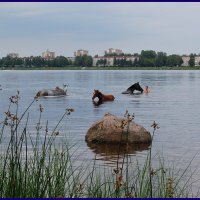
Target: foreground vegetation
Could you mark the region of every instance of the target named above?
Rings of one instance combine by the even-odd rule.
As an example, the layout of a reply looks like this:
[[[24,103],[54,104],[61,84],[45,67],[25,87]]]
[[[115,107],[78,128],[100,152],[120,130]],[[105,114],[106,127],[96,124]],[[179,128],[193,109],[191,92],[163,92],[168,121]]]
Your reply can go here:
[[[28,131],[29,117],[29,108],[38,100],[35,97],[23,114],[19,116],[19,93],[10,98],[10,104],[8,109],[5,113],[5,118],[1,123],[0,144],[4,146],[3,150],[0,155],[0,197],[116,197],[181,197],[196,196],[191,193],[192,189],[190,183],[191,176],[186,176],[190,163],[182,173],[169,168],[164,165],[164,162],[161,158],[158,167],[154,168],[152,162],[152,146],[150,147],[148,156],[142,164],[137,162],[131,164],[129,161],[128,151],[124,151],[123,159],[122,163],[117,162],[115,168],[112,173],[108,172],[104,169],[100,169],[94,162],[87,165],[75,166],[72,153],[69,145],[65,142],[60,146],[55,144],[59,133],[58,128],[62,120],[70,115],[74,110],[70,108],[66,109],[55,127],[52,131],[48,130],[48,123],[43,127],[41,121],[42,117],[43,107],[39,104],[39,117],[34,136]],[[128,124],[135,117],[126,112],[126,119]],[[153,130],[152,137],[154,139],[155,131],[159,128],[155,121],[152,125]],[[128,125],[126,133],[128,138]],[[7,142],[4,141],[7,137]]]

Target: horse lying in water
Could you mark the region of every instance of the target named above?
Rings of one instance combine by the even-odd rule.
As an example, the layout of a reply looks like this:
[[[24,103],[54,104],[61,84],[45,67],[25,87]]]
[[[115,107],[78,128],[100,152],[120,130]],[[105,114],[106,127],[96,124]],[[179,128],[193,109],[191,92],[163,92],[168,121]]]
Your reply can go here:
[[[108,95],[103,94],[98,90],[94,90],[93,97],[92,98],[93,102],[95,98],[98,98],[99,99],[98,103],[100,104],[104,102],[105,101],[114,101],[115,97],[111,94],[106,94]]]
[[[137,83],[135,83],[126,90],[127,91],[122,92],[122,94],[134,94],[135,89],[136,90],[140,92],[139,94],[142,94],[143,93],[143,89],[140,85],[138,81]]]
[[[59,88],[58,86],[54,89],[44,89],[37,92],[36,97],[45,97],[50,96],[48,97],[53,96],[62,96],[66,95],[67,90],[66,88],[66,84],[65,86],[64,84],[63,89]]]

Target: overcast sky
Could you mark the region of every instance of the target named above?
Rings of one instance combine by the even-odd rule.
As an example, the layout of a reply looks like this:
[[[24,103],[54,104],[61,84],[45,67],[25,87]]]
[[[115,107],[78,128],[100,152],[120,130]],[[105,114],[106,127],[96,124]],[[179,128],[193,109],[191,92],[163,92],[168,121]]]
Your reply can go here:
[[[0,2],[0,57],[6,56],[9,52],[15,52],[22,56],[41,55],[41,53],[47,49],[51,51],[55,51],[56,55],[73,56],[73,52],[78,49],[87,49],[91,55],[103,55],[105,50],[112,47],[121,49],[126,53],[139,53],[143,50],[165,51],[168,55],[174,53],[179,54],[200,53],[200,3],[139,3],[135,2],[129,3],[118,2],[108,3],[103,2],[101,3],[47,3],[4,3]]]

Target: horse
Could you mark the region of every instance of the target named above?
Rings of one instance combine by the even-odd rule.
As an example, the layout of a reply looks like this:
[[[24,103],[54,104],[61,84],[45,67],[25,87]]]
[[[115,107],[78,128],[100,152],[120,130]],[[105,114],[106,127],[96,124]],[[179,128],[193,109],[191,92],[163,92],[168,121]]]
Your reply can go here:
[[[100,104],[106,101],[114,101],[115,97],[111,94],[106,94],[108,95],[103,94],[98,90],[94,90],[94,91],[92,99],[94,103],[94,99],[97,97],[99,99],[98,103]]]
[[[134,92],[136,90],[141,92],[139,94],[141,94],[143,93],[143,89],[140,85],[138,81],[137,83],[135,83],[126,90],[127,91],[122,92],[122,94],[134,94]],[[136,94],[137,94],[139,93],[135,93]]]
[[[51,97],[60,96],[65,96],[67,92],[67,88],[66,90],[67,85],[63,85],[63,89],[59,88],[58,86],[54,89],[44,89],[37,92],[36,97],[42,97],[53,96]]]

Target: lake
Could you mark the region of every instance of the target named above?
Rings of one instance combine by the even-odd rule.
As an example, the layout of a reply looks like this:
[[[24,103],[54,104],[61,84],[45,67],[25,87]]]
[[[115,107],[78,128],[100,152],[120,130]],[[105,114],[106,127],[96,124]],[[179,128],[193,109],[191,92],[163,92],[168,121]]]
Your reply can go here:
[[[159,124],[160,128],[156,132],[153,144],[153,155],[158,153],[165,157],[166,161],[173,164],[177,167],[184,168],[192,159],[196,155],[195,159],[192,163],[192,168],[196,169],[199,165],[200,135],[200,125],[199,121],[200,105],[200,71],[147,71],[143,70],[133,71],[128,70],[106,71],[91,71],[87,70],[71,71],[50,71],[0,71],[0,82],[2,89],[0,92],[0,121],[3,120],[9,104],[9,97],[16,94],[18,89],[20,93],[20,112],[22,113],[32,100],[38,90],[46,88],[54,88],[58,86],[62,87],[63,84],[68,84],[68,91],[66,97],[54,98],[43,98],[34,103],[30,110],[30,117],[28,128],[29,132],[35,134],[35,127],[39,117],[38,107],[40,103],[44,109],[42,116],[42,123],[44,127],[48,119],[49,129],[52,130],[60,119],[66,108],[72,108],[76,111],[64,119],[58,129],[60,133],[59,138],[67,138],[70,144],[76,144],[74,148],[80,161],[91,161],[96,157],[98,164],[110,167],[114,167],[117,157],[115,146],[102,146],[88,145],[85,141],[85,136],[88,129],[94,122],[102,118],[105,113],[109,112],[122,118],[126,110],[135,115],[135,122],[143,126],[152,133],[153,130],[151,126],[154,120]],[[105,93],[112,93],[115,97],[115,102],[107,102],[98,106],[93,106],[92,99],[93,89],[97,89]],[[124,95],[120,93],[125,90],[135,82],[139,82],[143,89],[147,84],[150,89],[150,94],[134,95]],[[143,159],[147,155],[148,149],[147,145],[133,147],[129,152],[131,156]]]

